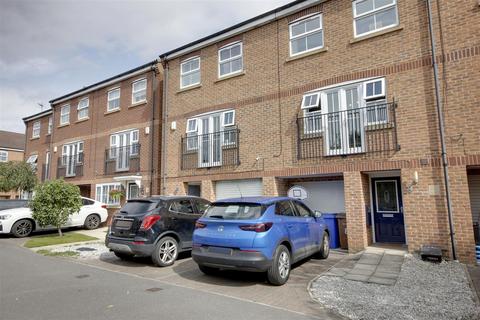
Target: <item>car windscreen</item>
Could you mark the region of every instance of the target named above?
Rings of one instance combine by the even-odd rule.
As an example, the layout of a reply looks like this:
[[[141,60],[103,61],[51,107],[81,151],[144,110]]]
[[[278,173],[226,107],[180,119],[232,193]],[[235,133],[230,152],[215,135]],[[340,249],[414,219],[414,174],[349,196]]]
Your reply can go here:
[[[248,203],[214,203],[205,211],[204,217],[216,219],[235,220],[257,219],[257,218],[261,217],[264,211],[264,207],[260,204]]]
[[[124,205],[120,211],[122,214],[133,215],[137,215],[142,213],[146,213],[152,210],[157,206],[158,202],[156,201],[131,200]]]

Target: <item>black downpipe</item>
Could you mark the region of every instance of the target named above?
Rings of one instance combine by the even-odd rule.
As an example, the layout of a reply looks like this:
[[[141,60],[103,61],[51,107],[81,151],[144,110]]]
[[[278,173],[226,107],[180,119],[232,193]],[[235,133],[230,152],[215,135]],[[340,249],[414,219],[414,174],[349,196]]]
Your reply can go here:
[[[448,217],[450,235],[452,255],[453,260],[457,260],[455,240],[455,234],[453,222],[453,215],[451,203],[450,189],[450,185],[448,171],[447,151],[446,150],[444,121],[442,109],[443,109],[440,91],[440,87],[438,75],[438,66],[436,56],[435,41],[433,29],[433,24],[431,8],[431,1],[427,0],[427,5],[429,24],[429,30],[431,43],[432,59],[433,68],[435,84],[436,108],[437,108],[439,129],[441,144],[441,151],[442,163],[444,175],[445,191],[447,203]]]

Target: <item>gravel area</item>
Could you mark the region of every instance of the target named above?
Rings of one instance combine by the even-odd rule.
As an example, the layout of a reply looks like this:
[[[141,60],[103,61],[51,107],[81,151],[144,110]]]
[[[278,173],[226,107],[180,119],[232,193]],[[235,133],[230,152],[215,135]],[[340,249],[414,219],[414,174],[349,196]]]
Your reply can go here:
[[[62,252],[71,251],[79,253],[75,258],[88,259],[96,258],[103,254],[109,253],[109,249],[105,245],[103,242],[95,242],[95,243],[68,245],[54,248],[49,251],[53,252]]]
[[[326,307],[334,310],[342,315],[352,319],[394,319],[398,320],[405,319],[427,320],[458,319],[480,319],[480,308],[475,301],[463,265],[457,262],[444,262],[437,264],[423,261],[407,254],[396,285],[381,285],[348,280],[333,276],[321,276],[312,283],[310,290],[313,297]]]

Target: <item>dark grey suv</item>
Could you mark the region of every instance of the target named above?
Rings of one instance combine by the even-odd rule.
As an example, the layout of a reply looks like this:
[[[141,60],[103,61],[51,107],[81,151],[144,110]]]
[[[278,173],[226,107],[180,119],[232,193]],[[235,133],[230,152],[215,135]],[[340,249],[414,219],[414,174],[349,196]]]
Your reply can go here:
[[[171,266],[177,258],[179,252],[191,250],[192,246],[192,237],[196,221],[210,204],[206,199],[190,196],[160,196],[141,199],[129,200],[114,217],[106,237],[106,245],[118,257],[122,259],[129,259],[135,256],[150,256],[156,266]]]

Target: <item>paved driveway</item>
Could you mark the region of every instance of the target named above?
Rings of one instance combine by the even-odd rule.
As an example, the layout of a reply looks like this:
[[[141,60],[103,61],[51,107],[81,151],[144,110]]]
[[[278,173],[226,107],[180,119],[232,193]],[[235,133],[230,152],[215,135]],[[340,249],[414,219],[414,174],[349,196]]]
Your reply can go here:
[[[173,266],[164,268],[157,268],[147,259],[137,259],[133,261],[121,261],[110,252],[102,254],[98,259],[76,259],[81,263],[117,272],[132,274],[143,278],[156,279],[169,284],[221,295],[258,303],[325,319],[342,319],[328,310],[323,308],[311,299],[307,289],[309,282],[318,275],[328,269],[342,259],[345,255],[341,253],[331,252],[330,257],[325,260],[310,259],[296,264],[286,285],[279,287],[272,286],[267,283],[264,274],[226,271],[216,276],[207,276],[200,271],[188,254],[183,254]]]

